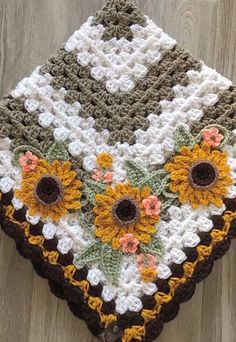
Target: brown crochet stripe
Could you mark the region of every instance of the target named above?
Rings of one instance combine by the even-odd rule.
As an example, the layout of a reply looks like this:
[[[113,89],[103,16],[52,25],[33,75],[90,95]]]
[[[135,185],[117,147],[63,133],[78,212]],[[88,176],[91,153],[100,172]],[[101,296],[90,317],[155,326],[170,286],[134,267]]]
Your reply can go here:
[[[57,249],[57,239],[47,240],[43,237],[42,232],[43,224],[32,225],[27,222],[25,218],[26,213],[26,209],[15,210],[10,203],[14,193],[0,194],[0,223],[3,230],[6,234],[15,239],[18,252],[24,257],[31,260],[35,271],[41,276],[48,279],[49,285],[52,292],[59,298],[67,299],[69,306],[74,314],[86,321],[86,317],[97,322],[88,326],[94,335],[98,335],[106,326],[116,319],[114,312],[114,308],[109,314],[105,304],[101,298],[102,289],[102,285],[92,286],[87,280],[87,269],[76,270],[73,264],[73,255],[69,253],[65,255],[60,254]]]
[[[138,8],[134,5],[133,1],[123,0],[109,0],[101,10],[97,11],[94,17],[93,21],[95,25],[101,24],[106,28],[103,37],[104,40],[110,40],[113,38],[121,39],[119,38],[125,38],[128,40],[133,40],[133,35],[130,27],[135,24],[145,26],[146,22],[146,18],[145,17]]]
[[[193,125],[192,132],[197,133],[207,125],[214,124],[218,124],[223,126],[229,130],[234,130],[236,127],[236,86],[232,86],[229,90],[219,92],[218,94],[219,98],[218,102],[213,106],[206,106],[202,108],[204,114],[200,122]]]
[[[9,137],[12,141],[11,148],[24,145],[30,145],[36,148],[42,152],[46,152],[53,142],[52,129],[48,128],[44,128],[40,126],[38,122],[38,117],[39,113],[37,110],[29,115],[26,110],[24,106],[24,98],[13,98],[9,95],[2,101],[0,101],[0,138]]]
[[[66,52],[63,48],[41,68],[41,73],[50,73],[53,77],[51,85],[56,89],[63,87],[67,90],[66,102],[71,104],[77,101],[81,102],[82,108],[79,114],[85,118],[92,116],[95,120],[95,127],[98,132],[108,128],[110,135],[109,143],[113,145],[118,142],[127,142],[132,145],[135,141],[134,131],[138,129],[146,130],[149,126],[147,116],[152,113],[160,114],[161,110],[160,101],[165,100],[171,101],[175,95],[173,87],[178,84],[187,87],[189,80],[186,72],[191,69],[199,71],[202,66],[201,62],[193,57],[187,52],[177,45],[171,50],[165,50],[162,55],[162,60],[155,65],[149,67],[149,71],[146,77],[136,82],[136,86],[132,92],[111,94],[106,89],[105,82],[94,80],[91,76],[91,67],[81,67],[77,62],[77,51]]]
[[[58,89],[64,86],[68,91],[66,100],[69,104],[79,100],[82,104],[81,117],[87,117],[91,114],[94,118],[96,123],[95,128],[99,131],[106,129],[110,130],[110,143],[114,144],[119,141],[124,142],[134,143],[135,139],[134,135],[134,131],[140,128],[144,130],[148,128],[149,124],[146,118],[150,113],[154,113],[158,114],[162,111],[159,103],[162,100],[172,100],[174,97],[173,86],[177,84],[188,85],[188,78],[186,73],[189,69],[200,70],[201,63],[179,47],[177,46],[172,50],[164,52],[162,61],[158,64],[150,68],[147,78],[140,80],[137,85],[134,91],[127,94],[121,93],[113,95],[107,92],[103,82],[98,82],[91,78],[89,67],[85,68],[79,66],[76,60],[76,52],[68,53],[61,49],[56,57],[52,57],[45,66],[41,68],[41,72],[50,72],[54,77],[52,83],[53,87]],[[18,98],[16,99],[9,95],[2,101],[0,101],[0,138],[9,137],[12,141],[12,148],[22,145],[30,145],[38,149],[42,152],[46,152],[53,142],[52,128],[43,128],[39,125],[38,120],[39,111],[32,112],[29,116],[24,106],[24,98]]]
[[[191,249],[191,254],[189,254],[188,259],[182,265],[183,271],[179,270],[180,273],[174,277],[173,275],[166,281],[159,285],[159,290],[155,295],[155,306],[153,310],[153,302],[150,309],[142,309],[142,315],[145,320],[143,335],[139,336],[141,341],[151,341],[159,336],[163,328],[164,324],[175,318],[177,315],[179,310],[180,304],[188,301],[193,295],[196,288],[196,284],[202,281],[211,273],[214,262],[222,257],[230,249],[231,239],[236,238],[236,199],[225,199],[226,210],[221,216],[217,215],[212,217],[214,227],[209,233],[205,233],[199,245],[195,248]],[[136,329],[136,324],[131,329]],[[194,269],[191,271],[192,265],[194,265]]]
[[[145,337],[143,336],[142,341],[151,341],[159,335],[163,327],[163,324],[171,320],[177,315],[180,304],[190,299],[194,293],[197,283],[201,281],[208,276],[212,269],[213,262],[221,257],[226,253],[230,246],[230,240],[236,237],[236,217],[227,222],[227,215],[229,216],[236,211],[236,203],[235,199],[225,199],[226,211],[222,216],[216,215],[212,217],[214,226],[211,232],[200,234],[201,241],[197,248],[190,248],[185,251],[188,257],[186,261],[181,265],[171,267],[173,274],[168,280],[157,280],[158,292],[153,296],[143,296],[142,300],[143,304],[143,310],[139,313],[134,313],[128,312],[123,315],[116,315],[117,319],[116,324],[126,332],[134,327],[145,327]],[[102,289],[102,285],[94,286],[89,285],[88,296],[92,298],[89,302],[85,303],[83,292],[78,287],[74,286],[76,282],[81,282],[86,281],[87,272],[86,268],[76,272],[73,277],[75,283],[69,284],[63,273],[64,269],[71,266],[72,258],[71,252],[63,256],[57,251],[58,256],[56,264],[54,258],[47,260],[38,246],[28,242],[21,226],[25,220],[25,210],[14,210],[14,218],[18,223],[9,221],[6,217],[6,209],[10,207],[13,192],[6,194],[2,194],[0,206],[0,222],[3,230],[11,237],[15,239],[19,253],[25,257],[31,260],[34,267],[38,274],[48,279],[51,291],[59,298],[66,299],[71,310],[76,316],[85,320],[92,333],[97,337],[103,330],[105,325],[101,323],[101,317],[105,317],[109,320],[114,312],[115,307],[114,301],[107,303],[104,302],[97,313],[95,307],[90,308],[93,300],[101,296]],[[219,235],[219,241],[214,245],[211,253],[206,258],[202,257],[196,265],[191,276],[184,278],[184,273],[186,273],[186,264],[194,263],[198,256],[198,250],[199,246],[207,249],[212,243],[212,231],[219,232],[224,229],[225,224],[229,224],[228,231],[226,234]],[[44,240],[43,248],[51,255],[54,255],[56,248],[57,240]],[[30,237],[42,237],[42,227],[40,223],[34,226],[30,225]],[[176,288],[175,284],[179,284]]]

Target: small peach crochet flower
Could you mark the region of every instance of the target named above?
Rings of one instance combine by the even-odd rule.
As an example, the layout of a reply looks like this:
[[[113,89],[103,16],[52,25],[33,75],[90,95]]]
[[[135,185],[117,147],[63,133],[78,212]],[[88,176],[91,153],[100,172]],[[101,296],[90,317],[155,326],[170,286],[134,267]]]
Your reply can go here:
[[[133,234],[125,234],[119,241],[122,247],[124,253],[132,253],[132,254],[136,253],[139,243],[139,241],[135,238]]]
[[[107,169],[111,167],[113,163],[113,160],[112,155],[106,152],[103,152],[99,154],[96,161],[97,161],[98,166],[102,168]]]
[[[156,257],[150,254],[144,254],[142,253],[137,256],[137,262],[139,271],[142,272],[144,269],[149,268],[156,268]]]
[[[159,215],[160,211],[161,203],[159,199],[155,196],[152,195],[142,201],[143,206],[146,210],[146,214],[149,216],[155,215]]]
[[[96,181],[100,181],[102,176],[102,172],[98,170],[94,170],[94,172],[92,176],[92,179]]]
[[[24,172],[29,172],[33,170],[37,167],[38,163],[38,157],[32,154],[32,152],[28,151],[24,154],[24,155],[20,157],[19,162],[19,163],[22,168]]]
[[[223,139],[224,137],[223,135],[219,133],[219,129],[214,127],[211,128],[203,130],[202,135],[203,139],[211,146],[214,147],[218,147]]]
[[[114,173],[112,172],[107,172],[104,176],[104,183],[111,183],[113,181]]]

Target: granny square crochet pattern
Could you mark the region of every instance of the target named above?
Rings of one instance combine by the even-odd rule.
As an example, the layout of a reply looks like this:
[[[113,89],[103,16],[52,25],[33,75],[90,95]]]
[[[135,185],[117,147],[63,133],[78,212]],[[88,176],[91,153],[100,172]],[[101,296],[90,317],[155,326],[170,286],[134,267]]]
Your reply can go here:
[[[3,231],[13,239],[20,254],[31,261],[36,273],[48,280],[51,291],[58,297],[66,300],[73,314],[85,321],[92,333],[104,342],[119,342],[151,341],[159,336],[165,323],[177,316],[180,304],[189,300],[195,291],[196,284],[208,276],[215,260],[223,256],[229,248],[231,239],[236,237],[236,117],[236,89],[231,82],[193,57],[138,10],[132,0],[109,0],[102,10],[91,16],[54,56],[18,84],[15,89],[0,102],[0,221]]]

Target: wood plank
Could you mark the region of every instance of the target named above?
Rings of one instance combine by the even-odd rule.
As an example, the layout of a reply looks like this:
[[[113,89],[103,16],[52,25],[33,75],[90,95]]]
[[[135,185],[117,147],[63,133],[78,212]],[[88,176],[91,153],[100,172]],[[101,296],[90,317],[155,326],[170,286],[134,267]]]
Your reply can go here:
[[[73,31],[77,29],[89,15],[93,14],[106,1],[98,0],[0,0],[0,96],[6,93],[23,77],[29,74],[37,65],[41,63],[57,50]],[[46,281],[35,275],[30,264],[20,257],[15,250],[14,243],[0,231],[0,341],[9,342],[73,342],[77,341],[90,342],[95,341],[88,331],[84,323],[73,317],[66,304],[53,296],[50,292]],[[136,0],[139,7],[161,26],[165,31],[174,37],[195,56],[203,60],[210,66],[215,68],[235,82],[236,78],[235,58],[236,54],[236,1],[230,0]],[[178,317],[172,322],[167,324],[158,342],[170,341],[181,342],[236,342],[236,298],[234,290],[236,283],[236,242],[233,242],[229,254],[221,261],[217,262],[213,272],[206,281],[198,286],[196,293],[192,300],[182,306]]]

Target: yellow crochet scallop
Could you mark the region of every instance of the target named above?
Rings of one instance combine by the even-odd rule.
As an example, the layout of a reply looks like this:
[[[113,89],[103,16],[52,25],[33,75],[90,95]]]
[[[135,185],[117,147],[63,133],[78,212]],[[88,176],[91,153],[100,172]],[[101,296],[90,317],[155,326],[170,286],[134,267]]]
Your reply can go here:
[[[157,272],[155,268],[144,268],[141,272],[141,279],[145,282],[150,283],[148,282],[153,282],[157,277]]]
[[[190,203],[193,208],[197,208],[201,205],[206,206],[211,203],[218,207],[222,206],[223,202],[222,198],[227,195],[228,190],[228,186],[233,184],[233,180],[230,174],[230,168],[227,162],[227,154],[219,151],[220,150],[211,150],[211,146],[206,143],[200,145],[196,145],[191,149],[185,146],[180,149],[180,154],[174,157],[172,162],[165,165],[165,169],[169,172],[171,181],[170,188],[171,191],[179,194],[179,199],[181,203]],[[209,173],[215,172],[215,180],[206,186],[198,186],[194,184],[194,180],[191,177],[191,169],[195,168],[193,167],[200,164],[205,164],[210,169]],[[199,177],[202,177],[201,173]]]

